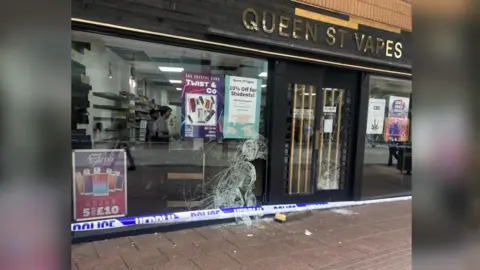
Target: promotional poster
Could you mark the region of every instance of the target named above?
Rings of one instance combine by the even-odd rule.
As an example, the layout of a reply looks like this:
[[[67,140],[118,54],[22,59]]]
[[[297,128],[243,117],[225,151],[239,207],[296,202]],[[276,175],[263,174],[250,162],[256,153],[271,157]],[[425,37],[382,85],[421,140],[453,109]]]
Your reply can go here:
[[[384,128],[385,114],[386,100],[384,99],[375,99],[371,98],[370,100],[369,98],[368,116],[367,121],[367,130],[366,134],[374,134],[378,135],[383,133]]]
[[[410,99],[406,97],[390,96],[389,99],[389,106],[388,115],[389,117],[400,118],[408,118],[409,106]]]
[[[221,117],[223,114],[223,99],[224,83],[221,76],[213,76],[206,74],[184,73],[183,76],[182,99],[182,118],[181,135],[186,138],[208,138],[213,139],[222,137],[222,130]]]
[[[385,126],[384,135],[385,141],[396,142],[404,142],[408,141],[408,130],[409,120],[406,118],[394,118],[390,117],[385,120]]]
[[[227,75],[225,81],[225,111],[223,125],[223,138],[230,138],[238,139],[247,138],[254,138],[258,137],[259,130],[260,116],[261,88],[261,80],[257,79],[231,76]]]
[[[72,155],[73,175],[73,189],[74,219],[77,221],[85,221],[99,219],[105,219],[125,216],[127,213],[127,185],[126,154],[124,150],[75,150]]]

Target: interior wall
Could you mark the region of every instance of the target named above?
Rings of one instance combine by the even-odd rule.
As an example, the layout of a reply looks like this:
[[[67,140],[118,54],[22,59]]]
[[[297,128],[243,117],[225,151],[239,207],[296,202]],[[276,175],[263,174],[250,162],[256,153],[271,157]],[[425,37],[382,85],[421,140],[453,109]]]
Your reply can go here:
[[[129,90],[129,82],[130,72],[128,63],[106,48],[105,44],[98,42],[91,42],[91,50],[85,50],[84,54],[79,56],[75,60],[82,64],[86,67],[86,74],[89,78],[92,89],[89,93],[90,108],[89,109],[89,124],[87,130],[87,135],[93,135],[95,123],[99,122],[98,120],[94,121],[94,117],[111,117],[114,112],[109,110],[92,108],[94,104],[99,105],[115,105],[115,101],[99,97],[93,95],[93,92],[101,92],[117,94],[122,90]],[[104,129],[111,128],[112,121],[108,120],[101,120]],[[111,74],[108,73],[111,64]]]

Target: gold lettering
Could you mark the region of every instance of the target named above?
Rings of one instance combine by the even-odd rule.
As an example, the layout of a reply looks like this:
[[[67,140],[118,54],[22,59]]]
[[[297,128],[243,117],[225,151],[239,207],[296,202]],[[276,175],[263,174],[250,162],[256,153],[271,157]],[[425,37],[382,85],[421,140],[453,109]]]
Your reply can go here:
[[[385,55],[388,57],[393,57],[392,53],[393,47],[392,48],[393,44],[393,41],[391,40],[387,40],[386,45],[386,50]]]
[[[300,33],[302,29],[301,26],[303,24],[303,20],[299,19],[294,19],[293,25],[293,29],[292,36],[294,39],[299,39],[302,37],[299,35],[299,31]]]
[[[316,24],[314,24],[313,30],[311,25],[307,20],[306,24],[306,28],[305,39],[308,41],[310,37],[311,37],[314,42],[317,42],[317,40],[318,34],[317,36],[318,25]]]
[[[254,9],[250,8],[247,8],[243,13],[242,18],[243,24],[247,30],[251,30],[258,31],[259,29],[259,25],[258,27],[259,22],[259,18],[258,14]],[[249,15],[253,16],[253,20],[247,20],[247,17],[249,17]]]
[[[357,50],[360,51],[361,51],[362,47],[363,47],[363,43],[365,35],[363,34],[362,33],[361,40],[359,40],[359,38],[358,33],[356,33],[354,34],[357,47]]]
[[[340,47],[343,48],[344,46],[344,35],[348,32],[342,29],[339,29],[338,31],[340,34]]]
[[[332,45],[334,45],[336,41],[336,36],[335,38],[336,30],[334,27],[328,27],[327,30],[327,41],[326,39],[327,44]]]
[[[368,36],[367,40],[365,45],[364,52],[367,52],[367,50],[370,50],[372,54],[374,52],[373,45],[372,37],[370,36]]]
[[[280,16],[279,27],[279,35],[287,37],[291,36],[289,34],[289,33],[284,32],[284,29],[288,29],[289,28],[289,24],[291,20],[290,18],[284,16]]]
[[[263,30],[265,33],[269,33],[270,34],[274,32],[276,27],[276,14],[274,13],[271,14],[271,26],[269,29],[267,26],[267,18],[268,12],[263,12],[263,16],[262,20]]]
[[[381,38],[377,38],[376,41],[376,54],[379,54],[379,51],[384,49],[385,45],[385,43],[383,39]]]
[[[395,58],[400,59],[402,56],[402,43],[399,42],[395,44],[395,50],[394,54]]]

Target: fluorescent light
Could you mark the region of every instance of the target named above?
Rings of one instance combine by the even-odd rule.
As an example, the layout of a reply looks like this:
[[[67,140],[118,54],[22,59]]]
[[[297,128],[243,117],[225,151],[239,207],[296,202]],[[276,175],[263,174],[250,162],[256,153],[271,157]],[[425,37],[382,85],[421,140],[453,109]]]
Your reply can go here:
[[[180,84],[183,82],[180,80],[170,80],[168,81],[172,84]]]
[[[179,87],[175,89],[178,91],[182,91],[182,89],[183,88]]]
[[[308,96],[310,95],[310,93],[306,93],[303,95]],[[312,96],[315,96],[316,94],[317,93],[313,93]]]
[[[267,77],[267,72],[263,72],[259,74],[259,77]]]
[[[263,85],[260,87],[264,88],[268,85]]]
[[[159,69],[163,72],[183,72],[184,70],[184,68],[178,67],[159,67]]]

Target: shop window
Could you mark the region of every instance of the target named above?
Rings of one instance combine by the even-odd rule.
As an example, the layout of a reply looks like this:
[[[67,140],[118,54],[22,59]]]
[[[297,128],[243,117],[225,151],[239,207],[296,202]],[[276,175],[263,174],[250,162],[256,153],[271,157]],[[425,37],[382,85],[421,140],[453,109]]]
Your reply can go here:
[[[412,122],[411,113],[411,100],[412,86],[411,81],[372,76],[370,78],[368,111],[362,186],[362,197],[366,198],[401,195],[408,194],[411,190],[412,156],[411,131]]]
[[[257,59],[137,41],[83,32],[74,32],[72,46],[72,147],[74,153],[75,203],[75,220],[86,220],[120,216],[126,212],[131,216],[205,208],[242,206],[256,204],[256,197],[262,196],[265,174],[266,144],[264,119],[266,102],[267,62]]]

